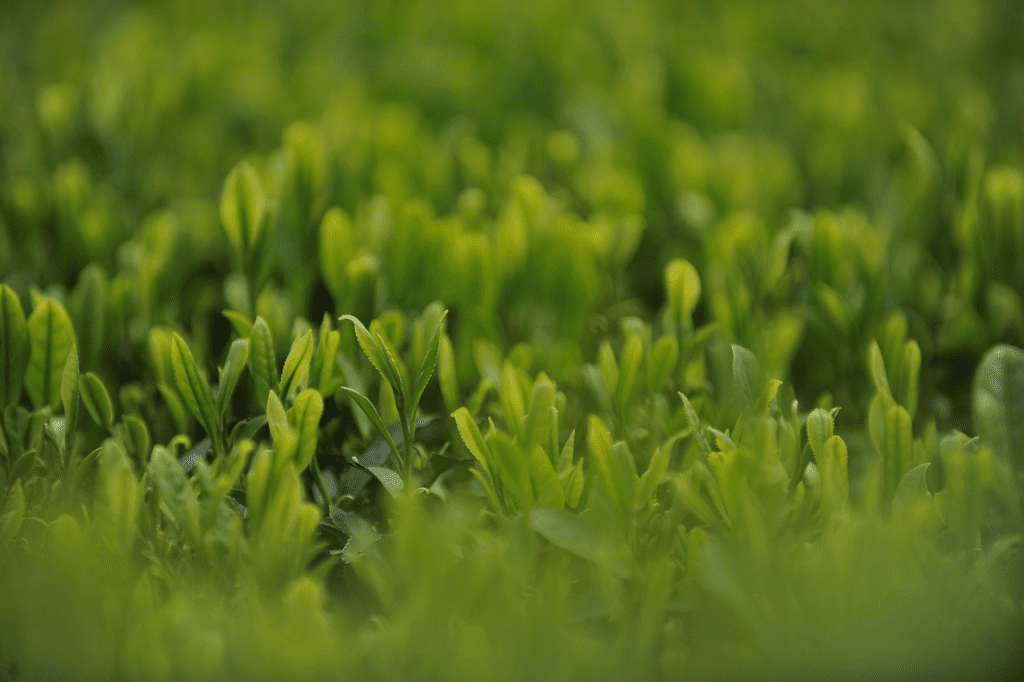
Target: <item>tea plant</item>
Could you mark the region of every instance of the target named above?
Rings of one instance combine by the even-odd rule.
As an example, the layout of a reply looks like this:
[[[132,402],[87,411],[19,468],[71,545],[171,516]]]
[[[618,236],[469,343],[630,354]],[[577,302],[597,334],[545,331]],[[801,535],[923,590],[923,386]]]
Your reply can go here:
[[[248,8],[168,0],[126,10],[110,3],[9,3],[0,10],[0,458],[0,672],[11,679],[731,679],[986,675],[1013,660],[1024,607],[1024,169],[1016,4],[951,1],[852,10],[813,3],[522,2],[513,7],[456,2],[344,4],[307,0]]]

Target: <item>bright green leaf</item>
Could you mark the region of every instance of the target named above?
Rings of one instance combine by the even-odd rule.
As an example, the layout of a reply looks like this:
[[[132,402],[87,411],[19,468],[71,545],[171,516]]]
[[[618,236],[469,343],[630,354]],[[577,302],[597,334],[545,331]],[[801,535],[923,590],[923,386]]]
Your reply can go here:
[[[265,320],[261,317],[257,317],[252,328],[249,364],[254,384],[255,396],[260,405],[266,404],[270,390],[279,386],[272,334]]]
[[[216,399],[216,411],[219,417],[223,418],[226,413],[238,381],[248,361],[251,342],[249,338],[239,338],[232,342],[224,366],[220,371],[220,380],[217,388]]]
[[[296,470],[300,473],[308,466],[316,453],[319,425],[324,407],[323,397],[316,389],[306,389],[297,395],[292,406],[287,413],[289,423],[298,435],[298,445],[296,453]]]
[[[1024,466],[1024,350],[1007,345],[999,345],[988,351],[982,359],[974,379],[972,393],[972,415],[978,436],[995,454],[1018,467]]]
[[[212,391],[206,381],[200,374],[192,354],[185,341],[176,332],[172,338],[172,364],[177,389],[183,403],[204,428],[213,441],[217,453],[223,452],[221,440],[220,423]]]
[[[298,391],[301,384],[307,380],[313,353],[313,338],[312,329],[308,331],[294,341],[287,357],[282,372],[280,387],[281,396],[286,399]]]
[[[266,212],[266,199],[258,176],[254,168],[247,161],[242,161],[231,170],[225,179],[220,200],[220,216],[223,226],[240,262],[245,262],[260,238]]]

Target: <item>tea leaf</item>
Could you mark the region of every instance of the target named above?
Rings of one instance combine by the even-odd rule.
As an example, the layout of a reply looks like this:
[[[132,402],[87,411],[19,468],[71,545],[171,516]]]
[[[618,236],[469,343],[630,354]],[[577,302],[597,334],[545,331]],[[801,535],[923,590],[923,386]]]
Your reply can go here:
[[[371,401],[361,394],[350,388],[343,386],[341,388],[356,404],[361,409],[390,447],[397,462],[401,460],[401,456],[395,442],[380,416],[377,410],[373,405]]]
[[[702,430],[699,417],[686,396],[682,392],[678,392],[683,402],[687,421],[698,445],[700,451],[705,461],[709,458],[711,451],[710,446]]]
[[[220,371],[220,378],[217,389],[216,398],[216,411],[219,417],[224,418],[239,379],[248,361],[251,343],[249,338],[239,338],[232,342],[224,366]]]
[[[297,395],[293,405],[288,411],[287,415],[289,423],[295,430],[298,436],[298,445],[296,453],[296,470],[300,473],[307,467],[315,455],[317,446],[317,441],[320,419],[324,409],[324,403],[321,394],[315,389],[306,389]]]
[[[629,336],[622,351],[618,379],[615,389],[615,398],[619,411],[624,411],[628,402],[634,391],[636,379],[643,356],[643,343],[639,335],[634,334]]]
[[[675,336],[665,335],[656,342],[648,361],[646,379],[649,392],[654,393],[659,391],[673,374],[678,360],[679,346]]]
[[[348,215],[342,210],[333,206],[325,214],[320,225],[320,268],[324,283],[337,305],[344,300],[348,285],[347,276],[347,265],[352,256],[352,226]]]
[[[223,310],[221,313],[224,318],[227,319],[238,336],[242,338],[248,338],[252,335],[253,324],[243,315],[233,310]]]
[[[36,410],[46,407],[54,408],[61,399],[60,392],[63,370],[68,356],[75,341],[74,331],[66,312],[60,304],[50,299],[43,299],[29,317],[27,323],[31,349],[30,357],[24,377],[25,386]],[[16,311],[11,319],[18,315]]]
[[[455,355],[451,340],[447,334],[442,332],[439,344],[437,362],[438,379],[446,410],[450,413],[455,411],[459,404],[459,386],[456,372]]]
[[[523,424],[523,443],[525,448],[531,448],[535,444],[543,443],[547,439],[551,426],[551,414],[550,410],[554,408],[556,388],[553,382],[545,378],[535,382],[530,403],[530,409]]]
[[[987,352],[982,359],[974,379],[972,393],[972,414],[977,432],[983,442],[1005,461],[1019,467],[1024,466],[1024,350],[1007,345],[998,345]]]
[[[185,529],[194,544],[201,541],[200,509],[199,502],[180,464],[163,447],[156,447],[153,452],[148,470],[150,478],[175,522]]]
[[[138,458],[141,462],[145,463],[150,454],[152,443],[148,428],[143,420],[136,415],[130,414],[123,415],[123,422],[125,429],[125,440],[130,449]]]
[[[113,426],[114,410],[109,394],[101,379],[92,372],[88,372],[80,377],[79,388],[81,399],[94,421],[108,431],[111,431]]]
[[[0,411],[17,402],[20,397],[30,354],[30,338],[25,316],[17,295],[7,284],[0,284]]]
[[[428,342],[426,353],[420,366],[415,385],[409,412],[414,416],[421,397],[434,370],[444,323],[448,311],[444,310],[441,314]]]
[[[698,272],[690,262],[684,259],[677,259],[670,262],[665,269],[665,285],[668,296],[669,313],[676,324],[678,329],[689,325],[692,314],[699,300],[701,293],[701,282]]]
[[[402,479],[397,473],[388,468],[376,467],[365,467],[367,471],[373,475],[384,487],[391,495],[396,497],[402,493],[404,486]]]
[[[72,346],[62,374],[61,395],[65,418],[65,450],[69,458],[73,448],[79,403],[79,375],[78,356],[76,348]]]
[[[253,378],[256,401],[262,406],[266,404],[270,390],[279,386],[272,335],[266,321],[261,317],[257,317],[253,325],[250,339],[251,345],[249,362],[250,370]]]
[[[824,448],[826,441],[833,437],[834,424],[832,416],[829,412],[820,408],[817,408],[808,415],[806,424],[808,441],[811,446],[816,458],[821,458],[824,454]]]
[[[393,388],[397,388],[399,380],[392,371],[394,363],[388,364],[384,356],[384,352],[380,345],[360,321],[352,315],[342,315],[339,320],[350,320],[354,326],[357,340],[364,353],[385,381],[391,384]]]
[[[172,338],[171,356],[176,385],[181,399],[190,412],[204,428],[213,441],[217,453],[224,451],[221,443],[220,424],[212,391],[206,381],[200,374],[192,354],[185,341],[176,332]]]
[[[610,433],[602,421],[592,414],[588,422],[588,449],[609,500],[621,519],[625,519],[633,503],[636,486],[635,474],[631,473],[624,463],[621,453],[616,452]]]
[[[223,227],[240,261],[244,264],[260,237],[266,212],[266,199],[258,176],[254,168],[247,161],[241,161],[229,172],[224,183],[220,200],[220,216]]]
[[[467,448],[480,464],[486,474],[493,478],[495,472],[489,447],[480,432],[474,419],[465,407],[461,407],[453,413],[458,431]]]
[[[292,396],[306,380],[308,376],[313,353],[313,337],[312,330],[308,330],[300,337],[294,340],[285,362],[281,377],[280,388],[281,396],[286,399]]]
[[[905,473],[912,467],[913,459],[913,444],[912,423],[908,412],[902,406],[896,405],[890,409],[886,417],[885,428],[885,474],[886,484],[890,491],[895,489],[897,484]]]

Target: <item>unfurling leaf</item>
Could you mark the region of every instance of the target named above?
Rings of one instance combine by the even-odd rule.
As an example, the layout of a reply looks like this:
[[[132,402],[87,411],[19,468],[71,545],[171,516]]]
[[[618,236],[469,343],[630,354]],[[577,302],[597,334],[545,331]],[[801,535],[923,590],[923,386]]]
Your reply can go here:
[[[114,415],[114,408],[108,392],[101,379],[92,372],[88,372],[80,377],[79,386],[80,397],[86,408],[97,424],[101,426],[108,431],[112,431]]]
[[[313,354],[313,334],[311,329],[305,332],[301,337],[295,339],[285,361],[280,383],[280,395],[286,400],[297,392],[301,384],[307,379]]]
[[[265,405],[270,391],[279,386],[273,340],[269,327],[263,317],[257,317],[252,328],[249,364],[254,384],[255,396],[260,405]]]
[[[248,361],[251,342],[248,338],[235,339],[230,348],[224,366],[220,371],[220,380],[217,388],[216,399],[216,411],[219,417],[224,417],[240,376]]]

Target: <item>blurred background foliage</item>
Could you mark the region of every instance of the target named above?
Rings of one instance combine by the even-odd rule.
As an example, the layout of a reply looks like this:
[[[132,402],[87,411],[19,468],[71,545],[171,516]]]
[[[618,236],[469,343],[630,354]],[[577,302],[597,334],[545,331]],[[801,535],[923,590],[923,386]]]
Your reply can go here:
[[[41,294],[60,302],[74,324],[79,366],[110,386],[114,413],[139,417],[160,447],[203,433],[181,406],[165,353],[172,332],[183,333],[203,372],[224,363],[240,319],[264,318],[278,360],[327,314],[376,320],[394,348],[415,347],[419,312],[438,300],[451,312],[439,360],[440,390],[427,389],[423,411],[451,413],[462,405],[514,435],[541,373],[558,387],[556,443],[572,437],[589,453],[594,413],[645,471],[659,445],[672,454],[672,485],[660,488],[659,509],[635,509],[624,523],[644,526],[651,545],[676,545],[678,564],[653,562],[643,569],[648,592],[620,593],[609,575],[528,580],[538,541],[514,521],[456,531],[474,513],[449,505],[435,515],[397,514],[394,543],[411,557],[448,547],[421,576],[412,563],[366,561],[360,579],[389,623],[366,626],[361,613],[329,616],[359,624],[360,646],[350,655],[321,620],[322,583],[298,577],[279,602],[234,604],[252,631],[210,620],[210,633],[196,634],[206,596],[160,594],[182,576],[126,583],[113,577],[106,588],[127,611],[109,615],[109,639],[66,652],[68,664],[129,639],[134,645],[116,675],[198,679],[226,668],[245,678],[296,665],[308,676],[361,666],[381,678],[432,670],[501,678],[521,649],[533,652],[522,679],[574,663],[579,679],[619,678],[658,649],[661,672],[699,670],[715,657],[746,665],[751,650],[783,660],[820,661],[800,649],[806,635],[833,651],[844,638],[819,631],[839,572],[865,596],[835,632],[859,631],[910,589],[878,570],[858,578],[846,550],[866,547],[915,576],[917,551],[884,535],[893,529],[875,516],[829,535],[781,502],[764,529],[744,529],[735,505],[719,498],[776,489],[779,477],[733,458],[732,446],[774,451],[787,472],[798,466],[808,409],[840,407],[834,430],[850,443],[850,495],[871,485],[867,454],[888,452],[872,410],[902,408],[920,442],[914,463],[933,463],[931,491],[948,471],[971,471],[983,489],[995,465],[968,459],[953,430],[974,436],[970,384],[984,352],[999,343],[1024,347],[1024,12],[1015,0],[858,3],[624,0],[212,2],[8,2],[0,6],[0,275],[29,311]],[[791,421],[796,444],[746,429],[747,443],[728,439],[746,413],[737,404],[731,343],[748,349],[805,412],[771,416],[781,434]],[[326,412],[319,453],[341,461],[369,440],[369,426],[325,379]],[[752,543],[703,551],[702,527],[723,530],[731,519],[739,535],[778,541],[814,596],[777,596],[788,578]],[[395,398],[361,361],[354,336],[341,323],[339,367],[394,422]],[[447,598],[458,602],[444,630],[471,656],[461,673],[418,632]],[[683,391],[725,440],[708,433],[723,468],[696,467],[698,447],[675,391]],[[250,242],[228,231],[221,197],[235,192],[259,209],[260,238]],[[982,514],[954,493],[946,543],[971,552]],[[19,613],[68,575],[37,576],[12,560],[11,574],[32,583]],[[583,582],[590,588],[574,614],[530,610]],[[697,555],[709,566],[755,567],[697,588]],[[920,639],[923,650],[967,629],[936,618]],[[235,411],[252,419],[265,409],[244,376]],[[62,616],[86,630],[102,599],[93,595]],[[934,529],[934,518],[900,520],[897,539]],[[454,565],[470,548],[478,581],[466,587]],[[1016,502],[1003,502],[994,522],[1019,531]],[[358,651],[404,646],[404,658],[360,659]],[[48,646],[30,633],[18,645],[28,661]],[[852,663],[878,643],[869,632],[845,654]],[[565,555],[554,575],[583,575],[578,556]],[[526,590],[536,600],[511,619],[505,607]],[[146,659],[143,643],[166,638],[165,659]],[[728,639],[738,622],[750,627],[755,646]],[[530,491],[501,501],[507,513],[529,506]],[[331,655],[286,658],[312,641]],[[908,613],[930,613],[935,604],[914,593]],[[776,642],[771,624],[784,631],[800,612],[807,620]],[[876,340],[882,370],[864,371]],[[565,623],[583,622],[587,635],[560,634]],[[90,423],[84,440],[98,445],[104,431]],[[623,377],[645,357],[637,387]],[[467,455],[450,423],[451,454]],[[507,646],[487,640],[496,627],[509,633]],[[595,626],[587,611],[621,614]],[[676,585],[670,605],[659,605],[664,585]],[[945,564],[950,584],[969,569]],[[708,635],[693,627],[701,607]],[[402,611],[401,593],[421,599]],[[106,677],[104,653],[91,674]],[[678,543],[670,524],[686,522]],[[474,613],[486,627],[458,620]]]

